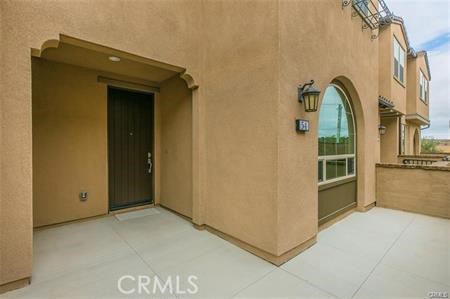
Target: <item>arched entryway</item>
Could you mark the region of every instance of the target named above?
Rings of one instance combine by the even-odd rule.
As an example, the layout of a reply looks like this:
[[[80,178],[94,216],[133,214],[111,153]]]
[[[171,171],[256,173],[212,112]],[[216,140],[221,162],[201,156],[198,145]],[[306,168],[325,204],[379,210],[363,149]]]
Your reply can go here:
[[[355,207],[357,199],[356,194],[357,187],[356,182],[356,126],[354,114],[349,96],[344,89],[337,84],[332,83],[325,90],[320,109],[319,115],[318,136],[318,171],[319,175],[318,179],[319,191],[319,224],[322,224]]]
[[[162,205],[192,219],[194,223],[200,222],[198,187],[199,178],[197,153],[199,138],[197,85],[184,68],[156,61],[126,52],[67,36],[61,35],[58,40],[50,40],[44,43],[40,49],[33,49],[31,61],[32,67],[33,159],[33,196],[34,226],[38,227],[106,214],[111,211],[153,203]]]

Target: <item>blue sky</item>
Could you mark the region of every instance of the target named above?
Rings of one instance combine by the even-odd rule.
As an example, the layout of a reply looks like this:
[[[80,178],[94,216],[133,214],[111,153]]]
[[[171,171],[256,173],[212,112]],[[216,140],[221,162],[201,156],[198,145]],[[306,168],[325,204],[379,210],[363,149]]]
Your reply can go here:
[[[409,39],[412,46],[416,51],[423,50],[428,51],[428,56],[430,64],[432,79],[430,83],[430,112],[431,128],[422,131],[423,136],[450,139],[450,61],[450,0],[385,0],[391,11],[404,19]]]

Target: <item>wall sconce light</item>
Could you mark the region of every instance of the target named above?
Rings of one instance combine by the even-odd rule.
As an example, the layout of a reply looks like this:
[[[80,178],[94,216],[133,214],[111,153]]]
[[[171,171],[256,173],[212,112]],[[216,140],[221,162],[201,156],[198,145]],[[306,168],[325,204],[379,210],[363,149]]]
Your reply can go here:
[[[386,131],[386,126],[385,126],[381,124],[380,124],[378,128],[379,129],[379,133],[380,135],[384,135]]]
[[[314,80],[312,80],[308,83],[303,84],[305,85],[299,85],[298,88],[298,101],[305,104],[304,105],[305,112],[316,112],[318,108],[318,104],[319,100],[320,90],[313,86],[312,85],[314,84]]]

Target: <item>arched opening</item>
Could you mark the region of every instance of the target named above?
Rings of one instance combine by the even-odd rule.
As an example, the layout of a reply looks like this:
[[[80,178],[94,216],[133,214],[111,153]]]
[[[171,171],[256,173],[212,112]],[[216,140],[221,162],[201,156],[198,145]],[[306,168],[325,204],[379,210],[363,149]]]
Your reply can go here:
[[[318,127],[318,161],[319,209],[319,224],[324,223],[352,208],[356,206],[356,166],[357,162],[356,145],[356,124],[352,106],[347,93],[337,84],[332,83],[325,90],[320,109]]]

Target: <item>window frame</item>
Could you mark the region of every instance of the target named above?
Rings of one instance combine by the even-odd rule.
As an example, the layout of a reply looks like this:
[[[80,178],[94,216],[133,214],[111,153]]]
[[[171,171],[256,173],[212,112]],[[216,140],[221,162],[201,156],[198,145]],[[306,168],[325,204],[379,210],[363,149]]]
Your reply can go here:
[[[400,42],[394,34],[393,43],[393,76],[400,84],[404,86],[405,82],[405,63],[406,51],[403,47]],[[396,60],[398,63],[398,74],[396,74],[395,64]],[[396,51],[396,45],[398,45],[398,50],[400,51]],[[402,60],[400,60],[400,56],[404,56]],[[400,55],[397,59],[396,55],[398,54]],[[402,72],[400,72],[401,68],[402,66]],[[400,54],[403,53],[403,55]]]
[[[349,107],[351,114],[353,126],[354,134],[354,141],[353,148],[354,146],[353,154],[347,154],[318,156],[317,164],[319,168],[319,165],[322,160],[322,173],[323,179],[321,182],[319,179],[319,172],[317,178],[318,182],[318,186],[320,186],[345,180],[351,178],[355,178],[357,173],[357,138],[357,130],[356,125],[353,108],[349,99],[345,91],[337,84],[331,83],[327,87],[333,86],[339,90],[343,95]],[[346,159],[345,169],[346,175],[328,180],[326,178],[326,162],[330,160],[338,160],[341,159]],[[348,175],[348,159],[353,157],[353,174]],[[319,111],[319,119],[320,117],[320,109]],[[318,143],[319,138],[318,136],[317,141]],[[324,99],[322,99],[322,105]],[[320,130],[319,126],[317,130]]]
[[[428,104],[429,92],[429,82],[427,78],[423,72],[422,69],[419,69],[419,98],[423,103]],[[423,95],[422,93],[423,90]]]

